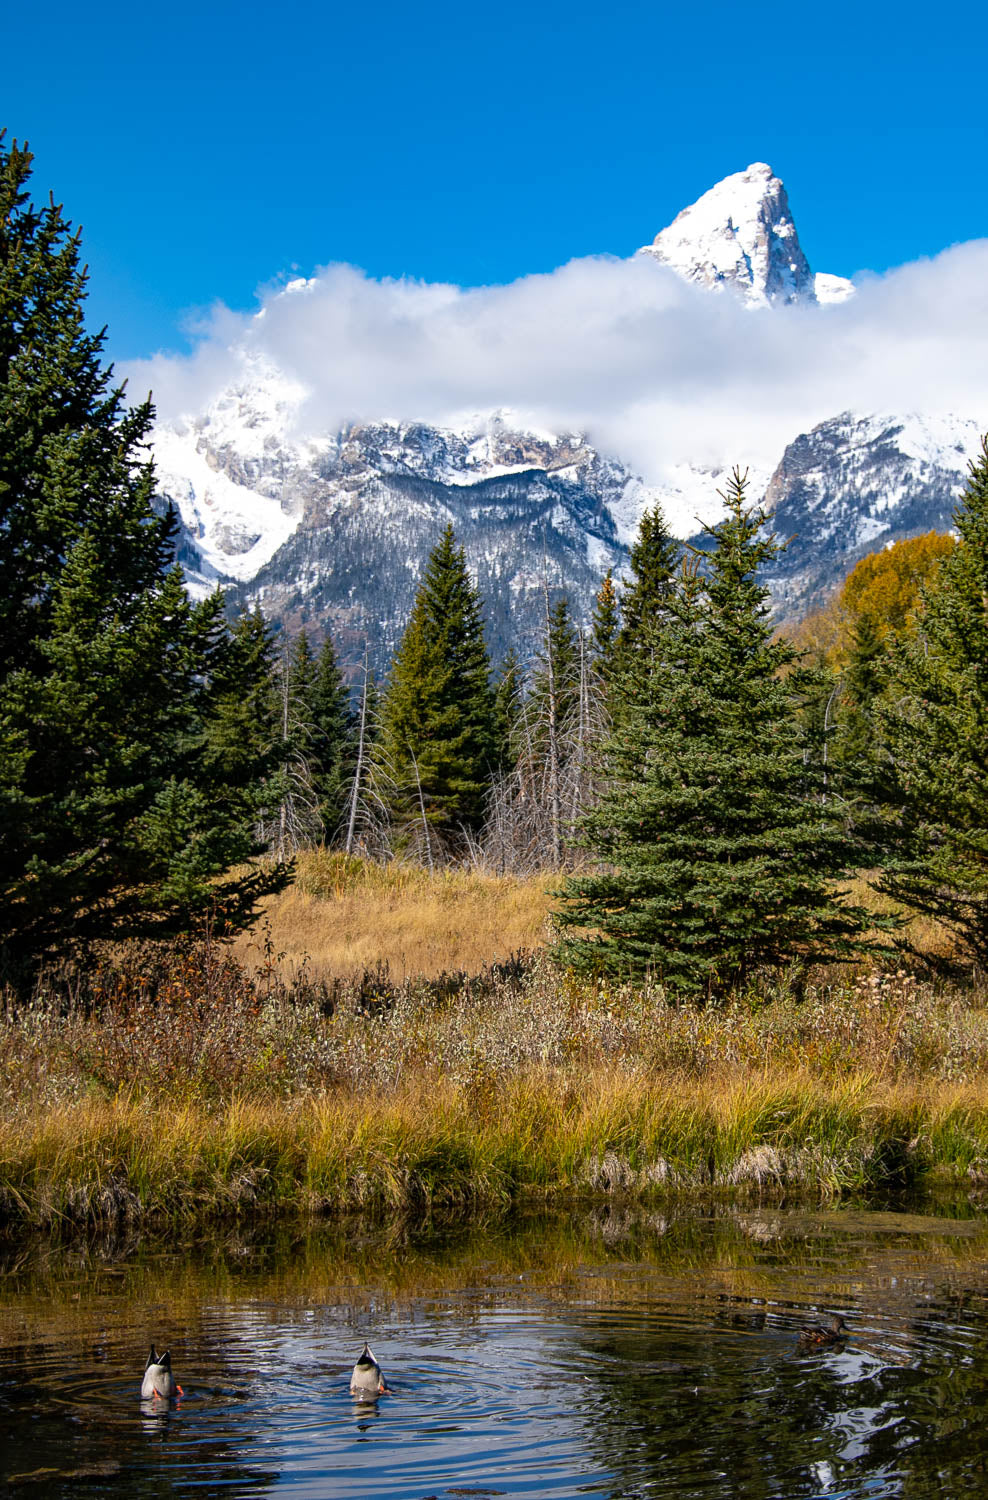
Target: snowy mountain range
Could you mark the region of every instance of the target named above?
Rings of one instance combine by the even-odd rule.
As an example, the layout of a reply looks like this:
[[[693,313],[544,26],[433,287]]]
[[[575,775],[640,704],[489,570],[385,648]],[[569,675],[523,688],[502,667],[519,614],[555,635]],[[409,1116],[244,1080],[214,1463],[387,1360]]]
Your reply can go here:
[[[620,572],[643,509],[659,500],[674,531],[685,537],[716,514],[721,471],[689,462],[671,465],[661,486],[647,484],[617,455],[601,453],[580,434],[531,431],[508,412],[485,413],[445,428],[400,420],[349,425],[334,432],[308,430],[305,384],[247,346],[238,353],[238,377],[203,409],[157,427],[153,439],[161,496],[175,507],[180,521],[179,554],[194,592],[222,584],[240,602],[259,602],[269,617],[291,631],[304,624],[316,637],[330,629],[350,663],[362,656],[365,640],[382,665],[401,635],[426,557],[447,522],[451,521],[485,596],[491,646],[497,654],[512,643],[527,657],[537,636],[545,588],[568,591],[576,614],[587,616],[605,570]],[[931,528],[945,529],[979,439],[976,423],[940,415],[842,414],[794,435],[774,468],[751,474],[750,494],[772,505],[778,535],[793,539],[770,579],[779,618],[795,616],[819,601],[866,551]],[[776,306],[825,307],[855,296],[851,281],[813,272],[801,248],[783,185],[763,163],[719,182],[640,251],[713,295],[737,296],[757,316],[773,317]],[[292,297],[304,283],[290,283],[279,295]]]

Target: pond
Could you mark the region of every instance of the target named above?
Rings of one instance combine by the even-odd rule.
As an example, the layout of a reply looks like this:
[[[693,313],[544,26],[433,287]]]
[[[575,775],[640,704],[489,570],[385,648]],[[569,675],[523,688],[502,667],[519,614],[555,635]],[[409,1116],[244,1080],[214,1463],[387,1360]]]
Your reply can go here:
[[[428,1234],[356,1223],[264,1238],[233,1236],[207,1244],[32,1244],[0,1255],[0,1487],[28,1496],[177,1495],[257,1496],[285,1488],[295,1497],[623,1497],[916,1497],[988,1493],[988,1230],[979,1208],[966,1204],[932,1212],[805,1211],[717,1205],[659,1213],[611,1211]],[[181,1399],[141,1406],[139,1387],[150,1342],[170,1346]],[[374,1402],[350,1397],[349,1371],[366,1338],[380,1360],[391,1391]],[[847,1337],[819,1348],[800,1338],[800,1328],[832,1312],[847,1318]]]

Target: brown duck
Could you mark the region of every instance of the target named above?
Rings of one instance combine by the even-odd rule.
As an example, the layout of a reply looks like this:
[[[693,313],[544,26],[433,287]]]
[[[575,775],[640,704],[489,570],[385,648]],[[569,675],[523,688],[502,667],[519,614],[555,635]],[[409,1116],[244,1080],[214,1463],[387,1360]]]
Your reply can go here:
[[[823,1347],[836,1345],[844,1341],[849,1331],[843,1317],[839,1315],[829,1315],[820,1322],[804,1326],[800,1331],[799,1340],[802,1345],[813,1347]]]

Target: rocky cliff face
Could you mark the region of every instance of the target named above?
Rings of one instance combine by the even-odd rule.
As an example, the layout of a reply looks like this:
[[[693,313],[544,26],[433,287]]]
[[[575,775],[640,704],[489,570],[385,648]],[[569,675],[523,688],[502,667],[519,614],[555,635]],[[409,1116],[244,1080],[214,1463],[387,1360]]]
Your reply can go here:
[[[949,531],[956,502],[965,482],[969,463],[978,450],[980,434],[975,422],[947,416],[861,416],[845,413],[798,437],[788,446],[766,489],[765,503],[774,513],[774,531],[790,544],[774,565],[769,581],[778,618],[797,618],[819,604],[862,556],[895,542],[930,530]]]
[[[612,511],[641,511],[649,496],[643,485],[623,466],[600,455],[580,437],[518,432],[500,415],[458,432],[413,423],[355,426],[318,442],[293,443],[245,401],[236,407],[238,434],[220,412],[167,437],[158,450],[161,493],[175,505],[183,522],[183,561],[200,590],[224,580],[241,603],[259,602],[269,617],[294,630],[303,625],[317,636],[330,629],[351,661],[360,657],[366,639],[379,666],[387,661],[404,628],[426,558],[448,521],[453,524],[487,604],[489,646],[499,655],[512,643],[525,655],[538,635],[545,576],[552,594],[566,589],[578,614],[589,614],[603,572],[626,561]]]

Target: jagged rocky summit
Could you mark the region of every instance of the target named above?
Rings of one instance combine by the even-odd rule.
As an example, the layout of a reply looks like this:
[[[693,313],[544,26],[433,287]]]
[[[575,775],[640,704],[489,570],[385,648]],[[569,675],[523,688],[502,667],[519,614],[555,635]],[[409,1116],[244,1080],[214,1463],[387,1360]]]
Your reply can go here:
[[[577,616],[587,617],[604,572],[622,569],[642,511],[659,499],[675,532],[688,535],[698,512],[709,520],[724,473],[685,462],[670,467],[663,487],[647,486],[618,456],[602,454],[581,435],[530,431],[508,412],[485,414],[447,428],[402,420],[357,424],[332,432],[305,430],[305,387],[246,346],[239,351],[240,376],[203,411],[157,428],[154,443],[161,497],[174,505],[180,520],[179,556],[195,592],[223,584],[237,603],[260,603],[268,617],[292,631],[304,625],[317,637],[330,630],[351,667],[369,644],[377,666],[385,666],[404,628],[427,555],[449,521],[464,546],[487,605],[489,644],[497,656],[512,643],[528,658],[539,635],[545,577],[552,592],[567,590]],[[773,506],[778,536],[793,539],[769,578],[778,617],[794,617],[820,601],[861,555],[888,542],[933,528],[945,530],[978,440],[976,425],[957,417],[841,414],[792,439],[775,469],[752,475],[751,495]],[[845,279],[813,273],[801,248],[783,184],[764,163],[720,181],[642,250],[695,284],[741,298],[756,316],[771,316],[778,305],[835,303],[854,295]]]
[[[853,284],[844,278],[823,273],[813,274],[799,241],[783,183],[765,163],[753,163],[743,172],[729,175],[686,208],[639,253],[653,256],[689,280],[711,288],[728,288],[753,306],[765,306],[778,303],[843,301],[853,294]]]

